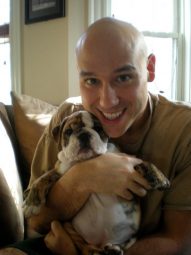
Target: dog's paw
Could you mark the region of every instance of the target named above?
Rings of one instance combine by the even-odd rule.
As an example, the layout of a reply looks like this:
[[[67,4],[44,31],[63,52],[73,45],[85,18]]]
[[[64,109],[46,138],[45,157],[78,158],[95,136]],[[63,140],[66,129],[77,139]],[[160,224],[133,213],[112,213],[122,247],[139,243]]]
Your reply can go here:
[[[138,172],[142,174],[144,178],[146,178],[150,185],[152,189],[164,190],[169,188],[170,186],[170,182],[165,176],[154,164],[147,162],[144,161],[144,162],[140,164],[135,166],[135,168]]]
[[[25,218],[28,218],[34,215],[38,215],[40,212],[41,208],[40,204],[39,206],[29,205],[24,204],[23,207],[23,211]]]
[[[127,242],[123,244],[123,250],[125,251],[129,249],[136,241],[137,239],[132,237],[132,238],[127,241]]]
[[[24,198],[23,208],[24,216],[27,218],[33,215],[35,215],[39,214],[40,210],[42,205],[45,204],[45,199],[44,195],[41,194],[42,192],[36,184],[32,185],[31,189],[27,190],[24,195],[25,199]]]
[[[107,244],[104,246],[104,249],[102,254],[105,255],[123,255],[123,251],[119,245],[109,244],[111,243]]]

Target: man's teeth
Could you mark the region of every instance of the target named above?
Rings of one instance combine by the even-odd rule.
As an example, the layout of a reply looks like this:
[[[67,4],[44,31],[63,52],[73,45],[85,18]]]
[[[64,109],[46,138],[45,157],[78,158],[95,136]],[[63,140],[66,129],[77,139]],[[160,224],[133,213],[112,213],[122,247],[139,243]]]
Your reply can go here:
[[[122,113],[122,111],[114,113],[104,113],[103,111],[103,114],[107,119],[112,120],[113,120],[119,117]]]

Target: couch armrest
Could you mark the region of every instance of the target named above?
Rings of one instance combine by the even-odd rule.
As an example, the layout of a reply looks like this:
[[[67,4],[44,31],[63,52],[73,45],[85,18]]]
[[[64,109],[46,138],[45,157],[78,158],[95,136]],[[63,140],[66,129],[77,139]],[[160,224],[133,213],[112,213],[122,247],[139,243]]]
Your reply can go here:
[[[0,247],[16,241],[22,240],[24,236],[24,220],[22,211],[23,197],[23,191],[20,179],[19,171],[17,166],[13,142],[10,138],[11,134],[11,127],[6,115],[5,109],[4,109],[2,104],[0,104],[0,157],[0,227]]]

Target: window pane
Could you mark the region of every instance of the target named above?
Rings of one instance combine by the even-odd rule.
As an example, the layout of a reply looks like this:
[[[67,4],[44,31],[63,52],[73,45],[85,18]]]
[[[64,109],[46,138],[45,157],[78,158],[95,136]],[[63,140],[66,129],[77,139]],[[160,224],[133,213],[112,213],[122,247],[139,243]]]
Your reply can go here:
[[[11,100],[10,98],[11,84],[10,64],[10,45],[8,35],[1,34],[0,37],[0,101],[7,104],[10,104]],[[5,24],[9,24],[10,22],[10,0],[0,0],[0,26]]]
[[[0,40],[0,101],[7,104],[10,104],[11,101],[10,96],[11,87],[10,68],[10,44],[8,43],[3,43],[2,45]]]
[[[145,37],[146,42],[148,46],[148,52],[152,54],[153,52],[156,57],[156,74],[155,79],[153,82],[149,83],[148,82],[149,90],[156,93],[160,93],[169,98],[174,98],[173,91],[175,79],[175,75],[176,65],[175,57],[173,54],[173,47],[174,47],[173,43],[174,43],[173,39],[169,38],[159,38]]]
[[[141,31],[164,32],[173,32],[173,4],[174,0],[119,0],[111,0],[111,14],[117,19],[124,20],[133,24]]]
[[[5,23],[8,24],[10,20],[10,1],[8,0],[0,0],[0,25],[5,24]]]

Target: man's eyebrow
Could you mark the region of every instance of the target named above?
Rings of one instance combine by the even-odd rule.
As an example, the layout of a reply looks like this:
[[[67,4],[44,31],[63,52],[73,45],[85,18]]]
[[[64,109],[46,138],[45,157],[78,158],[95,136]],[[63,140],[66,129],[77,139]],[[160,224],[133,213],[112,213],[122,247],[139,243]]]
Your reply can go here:
[[[83,71],[84,70],[80,71],[80,76],[84,77],[89,76],[95,76],[95,74],[93,72]]]
[[[126,71],[134,71],[135,69],[135,67],[134,66],[129,64],[130,65],[125,65],[121,67],[114,70],[115,73],[118,73]],[[95,76],[97,75],[93,72],[86,71],[82,70],[81,72],[80,70],[80,76],[82,77],[91,76]]]
[[[113,71],[116,73],[127,71],[134,71],[135,69],[136,68],[132,65],[127,65],[123,66],[119,68],[118,68],[115,70]]]

